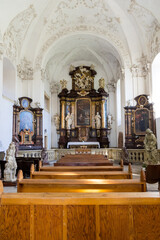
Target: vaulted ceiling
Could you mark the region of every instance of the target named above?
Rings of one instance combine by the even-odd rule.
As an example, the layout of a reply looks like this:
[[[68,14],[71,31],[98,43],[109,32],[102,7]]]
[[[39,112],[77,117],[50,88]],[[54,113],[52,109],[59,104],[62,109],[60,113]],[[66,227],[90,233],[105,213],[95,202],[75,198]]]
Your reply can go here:
[[[21,60],[25,57],[35,71],[45,69],[47,70],[50,81],[57,81],[63,78],[62,70],[67,72],[71,64],[76,66],[82,64],[89,65],[94,64],[107,79],[107,81],[115,80],[118,78],[119,70],[125,67],[129,68],[136,63],[140,58],[145,56],[147,61],[151,61],[159,50],[160,40],[160,13],[159,15],[160,4],[160,0],[65,0],[0,0],[0,42],[4,49],[4,55],[9,58],[16,65],[20,64]]]

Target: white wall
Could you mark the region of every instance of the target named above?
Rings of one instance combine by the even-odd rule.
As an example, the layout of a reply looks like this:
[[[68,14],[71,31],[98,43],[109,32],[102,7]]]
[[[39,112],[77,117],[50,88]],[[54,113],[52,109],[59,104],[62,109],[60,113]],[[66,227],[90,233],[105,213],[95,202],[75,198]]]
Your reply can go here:
[[[13,102],[10,100],[3,97],[2,100],[2,104],[0,108],[0,136],[1,148],[0,150],[5,150],[5,152],[9,145],[12,140],[12,133],[13,115]]]
[[[45,110],[43,110],[43,147],[44,145],[44,140],[46,135],[48,139],[48,147],[46,148],[50,149],[51,147],[51,118],[50,113]]]

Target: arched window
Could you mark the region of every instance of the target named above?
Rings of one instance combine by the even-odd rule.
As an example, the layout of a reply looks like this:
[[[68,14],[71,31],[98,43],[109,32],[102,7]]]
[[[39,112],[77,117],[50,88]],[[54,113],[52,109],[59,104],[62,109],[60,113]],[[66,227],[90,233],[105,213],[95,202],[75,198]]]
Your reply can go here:
[[[157,139],[158,147],[159,149],[160,147],[160,131],[159,133],[160,125],[160,89],[159,91],[160,87],[160,52],[155,58],[152,64],[152,100],[154,103],[154,108],[156,120]]]
[[[159,91],[160,87],[160,52],[155,58],[152,64],[152,99],[154,103],[154,108],[156,116],[156,118],[160,118],[160,89]]]
[[[4,57],[3,62],[3,95],[8,98],[12,100],[16,99],[15,98],[15,92],[16,88],[15,84],[16,80],[16,73],[15,68],[11,62],[10,61],[10,60]]]

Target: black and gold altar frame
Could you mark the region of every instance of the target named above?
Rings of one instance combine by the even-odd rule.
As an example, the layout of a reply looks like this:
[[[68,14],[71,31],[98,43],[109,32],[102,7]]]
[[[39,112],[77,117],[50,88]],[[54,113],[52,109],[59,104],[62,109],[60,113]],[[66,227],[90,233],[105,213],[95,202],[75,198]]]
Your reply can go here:
[[[72,79],[72,89],[69,91],[65,88],[60,92],[58,96],[60,99],[60,130],[59,128],[60,135],[59,144],[59,148],[66,148],[68,142],[88,141],[90,142],[94,141],[99,142],[101,147],[109,147],[108,133],[109,129],[107,127],[107,103],[109,94],[102,88],[100,88],[97,90],[94,89],[94,78],[97,72],[90,67],[86,66],[80,66],[76,67],[69,73]],[[68,113],[72,114],[73,118],[71,129],[68,130],[67,128],[65,119]],[[101,117],[101,128],[96,130],[95,116],[98,111]],[[87,85],[89,81],[89,86]]]
[[[156,134],[155,127],[155,121],[153,109],[153,104],[149,102],[149,96],[144,94],[136,97],[135,100],[137,102],[136,106],[127,106],[123,109],[125,109],[125,144],[126,148],[134,149],[137,148],[143,148],[144,146],[144,138],[146,133],[146,129],[149,128],[153,131],[154,134]]]
[[[19,149],[41,149],[43,146],[43,135],[42,137],[43,131],[43,117],[42,113],[43,109],[41,108],[34,108],[31,106],[32,100],[31,98],[26,97],[22,97],[18,99],[19,104],[17,104],[13,105],[13,124],[12,137],[12,141],[16,142],[16,145],[18,145]]]

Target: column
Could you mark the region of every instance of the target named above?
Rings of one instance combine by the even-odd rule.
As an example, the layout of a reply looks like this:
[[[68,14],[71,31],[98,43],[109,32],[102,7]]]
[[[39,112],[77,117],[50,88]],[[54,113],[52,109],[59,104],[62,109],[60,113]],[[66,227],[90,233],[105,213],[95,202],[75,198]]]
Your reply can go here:
[[[61,128],[64,129],[65,127],[65,101],[61,101]]]
[[[76,128],[75,127],[75,102],[71,102],[71,107],[72,111],[71,111],[73,118],[72,125],[72,129]]]
[[[101,117],[102,123],[101,128],[105,128],[105,100],[102,100],[101,107]]]
[[[92,127],[94,130],[95,126],[95,102],[92,102]]]
[[[59,107],[60,109],[58,95],[59,88],[59,84],[55,82],[54,82],[50,85],[51,99],[51,147],[53,148],[57,147],[56,148],[58,147],[59,134],[58,134],[54,120],[55,113],[56,114],[60,115],[59,114]]]
[[[110,143],[110,147],[117,147],[117,133],[116,120],[115,122],[116,116],[116,102],[115,89],[116,91],[115,85],[114,83],[111,83],[107,84],[107,85],[109,96],[109,109],[108,114],[112,115],[113,116],[113,120],[111,132],[109,137]]]

